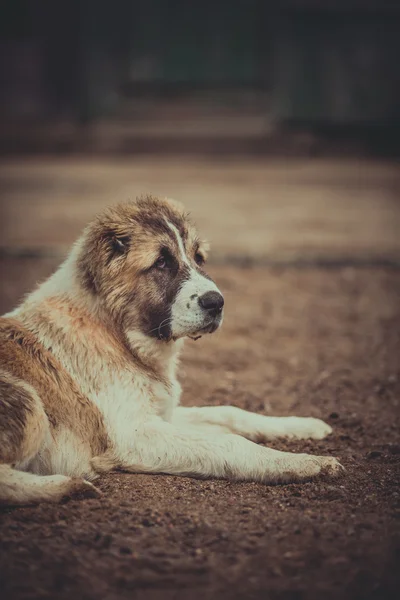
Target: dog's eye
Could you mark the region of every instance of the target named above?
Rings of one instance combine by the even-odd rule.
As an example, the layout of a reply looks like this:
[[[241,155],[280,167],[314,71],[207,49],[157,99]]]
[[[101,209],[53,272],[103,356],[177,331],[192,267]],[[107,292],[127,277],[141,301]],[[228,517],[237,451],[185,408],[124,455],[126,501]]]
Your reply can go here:
[[[196,263],[200,266],[204,265],[205,261],[203,255],[198,252],[197,251],[194,258]]]
[[[167,261],[165,257],[164,256],[160,256],[154,265],[157,269],[165,269],[167,266]]]

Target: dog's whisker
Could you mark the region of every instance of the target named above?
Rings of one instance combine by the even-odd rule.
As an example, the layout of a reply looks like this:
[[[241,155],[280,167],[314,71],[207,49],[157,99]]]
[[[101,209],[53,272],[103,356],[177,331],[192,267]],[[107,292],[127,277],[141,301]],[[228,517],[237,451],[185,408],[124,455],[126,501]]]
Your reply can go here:
[[[166,318],[156,327],[148,331],[149,334],[155,331],[161,332],[160,331],[161,327],[164,325],[166,325],[172,323],[172,318]]]

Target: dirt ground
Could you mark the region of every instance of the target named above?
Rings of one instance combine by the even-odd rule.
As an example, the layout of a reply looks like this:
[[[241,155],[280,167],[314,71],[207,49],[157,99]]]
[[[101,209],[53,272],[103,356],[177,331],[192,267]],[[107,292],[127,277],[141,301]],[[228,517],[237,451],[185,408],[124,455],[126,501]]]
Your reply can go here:
[[[218,253],[226,261],[209,269],[226,296],[226,316],[221,332],[186,345],[182,366],[183,404],[232,404],[267,414],[316,416],[327,420],[334,428],[333,436],[321,442],[274,442],[273,448],[338,456],[346,470],[340,479],[316,481],[300,485],[266,486],[258,484],[147,475],[115,474],[102,478],[98,485],[104,493],[101,499],[72,500],[61,505],[5,509],[0,513],[0,596],[5,599],[167,599],[274,599],[295,600],[395,598],[400,582],[398,573],[399,545],[400,381],[400,269],[368,266],[327,268],[269,267],[240,268],[229,265],[231,235],[235,235],[235,219],[222,221],[221,212],[205,213],[200,205],[197,209],[206,235],[210,224],[213,238],[219,226],[222,232]],[[381,203],[357,204],[345,216],[345,186],[340,187],[329,179],[340,209],[337,219],[325,191],[321,202],[332,208],[321,212],[331,236],[317,238],[304,226],[292,247],[299,257],[306,247],[330,257],[341,246],[351,256],[357,214],[360,218],[361,250],[369,256],[397,256],[398,243],[390,227],[399,215],[392,190]],[[17,243],[34,246],[53,236],[48,245],[69,243],[83,217],[57,240],[56,232],[66,214],[66,224],[73,222],[65,204],[51,204],[48,198],[57,183],[40,194],[32,188],[32,198],[41,196],[23,213],[29,197],[29,180],[20,180],[21,193],[8,175],[10,199],[8,230],[26,231]],[[56,267],[57,259],[28,259],[0,258],[0,313],[10,309],[24,293]],[[277,213],[274,257],[288,237],[284,213]],[[240,241],[242,251],[250,257],[266,252],[261,233],[252,248],[250,237]],[[375,213],[378,233],[369,242],[366,233]],[[312,224],[313,208],[305,200],[299,209]],[[394,170],[375,189],[394,185]],[[235,215],[246,214],[246,201],[242,202]],[[338,238],[334,223],[346,226]],[[93,199],[81,210],[93,210]],[[252,181],[249,172],[242,182]],[[188,200],[195,206],[196,196]]]
[[[175,477],[119,474],[104,477],[99,484],[105,495],[99,500],[71,501],[61,506],[5,510],[1,516],[1,565],[3,598],[297,598],[394,598],[397,577],[396,564],[396,510],[399,506],[398,469],[400,460],[399,423],[400,373],[400,272],[368,269],[313,270],[269,269],[244,270],[218,267],[211,270],[226,296],[227,312],[223,330],[212,337],[188,344],[183,363],[184,403],[233,404],[252,410],[281,415],[314,415],[325,419],[334,426],[334,435],[324,442],[274,443],[275,448],[338,456],[347,470],[340,480],[271,487],[257,484],[194,480]],[[27,280],[41,269],[24,269]],[[17,266],[12,270],[19,279]]]
[[[248,258],[260,262],[279,262],[317,258],[327,262],[352,260],[363,262],[394,258],[400,263],[400,170],[398,161],[348,160],[286,160],[240,157],[222,160],[184,157],[120,158],[109,159],[77,157],[61,159],[47,158],[12,159],[0,161],[1,234],[0,247],[45,249],[67,248],[94,214],[110,203],[148,193],[175,198],[183,201],[196,220],[200,229],[213,244],[213,261]]]

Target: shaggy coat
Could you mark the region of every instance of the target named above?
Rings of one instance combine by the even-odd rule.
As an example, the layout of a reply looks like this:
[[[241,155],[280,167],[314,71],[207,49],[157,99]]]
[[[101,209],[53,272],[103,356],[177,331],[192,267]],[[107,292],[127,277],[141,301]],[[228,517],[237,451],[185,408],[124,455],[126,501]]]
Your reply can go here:
[[[92,482],[101,473],[115,469],[130,471],[250,480],[268,483],[304,481],[324,473],[336,474],[342,468],[334,458],[280,452],[257,444],[281,437],[321,439],[331,432],[331,427],[317,419],[290,417],[277,418],[253,414],[231,406],[192,408],[179,407],[181,389],[177,379],[178,358],[185,336],[194,339],[216,330],[222,323],[224,300],[216,285],[203,271],[207,250],[180,204],[170,200],[147,197],[134,202],[119,205],[98,216],[86,229],[58,271],[26,298],[18,308],[0,319],[0,502],[12,504],[60,501],[63,497],[81,493],[98,494]]]

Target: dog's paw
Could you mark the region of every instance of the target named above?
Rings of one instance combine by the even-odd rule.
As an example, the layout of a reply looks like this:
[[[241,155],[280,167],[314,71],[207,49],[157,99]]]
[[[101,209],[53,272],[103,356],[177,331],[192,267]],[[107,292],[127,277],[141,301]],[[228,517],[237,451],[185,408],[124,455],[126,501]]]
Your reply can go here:
[[[96,498],[100,497],[102,495],[101,491],[89,482],[83,479],[77,478],[72,478],[69,483],[68,489],[64,495],[64,497],[69,498],[75,497]]]
[[[341,463],[334,457],[326,456],[318,456],[313,458],[317,460],[318,466],[318,471],[317,475],[332,477],[336,477],[342,474],[345,470]]]
[[[336,477],[343,473],[344,468],[335,457],[316,456],[305,454],[294,454],[289,458],[285,467],[279,475],[279,481],[286,483],[304,482],[309,481],[321,476]]]
[[[319,474],[328,476],[329,477],[335,477],[339,476],[344,473],[345,469],[341,463],[337,459],[333,457],[329,457],[321,456],[323,457],[318,457],[320,465],[320,472]]]
[[[310,479],[314,479],[315,477],[322,476],[335,477],[340,475],[344,470],[344,468],[336,458],[328,456],[316,456],[303,454],[305,455],[299,455],[300,457],[298,464],[298,474],[301,480]]]
[[[295,453],[277,451],[268,448],[264,448],[265,464],[265,470],[262,479],[262,482],[276,484],[299,483],[309,481],[321,476],[334,477],[338,476],[345,470],[336,458],[329,456],[317,456],[303,453],[299,454]]]
[[[287,417],[285,420],[282,436],[285,437],[295,439],[313,439],[318,440],[323,439],[332,433],[332,429],[328,424],[321,420],[316,418],[298,417]]]

